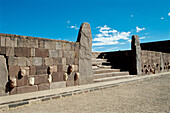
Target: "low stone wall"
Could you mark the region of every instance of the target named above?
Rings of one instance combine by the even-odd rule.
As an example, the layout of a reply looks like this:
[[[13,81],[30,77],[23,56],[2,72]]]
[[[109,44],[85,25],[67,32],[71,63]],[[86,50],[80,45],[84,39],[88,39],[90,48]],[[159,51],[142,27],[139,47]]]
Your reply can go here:
[[[142,71],[141,69],[142,75],[149,74],[153,74],[162,72],[166,72],[170,71],[170,55],[169,53],[165,53],[152,51],[142,50],[141,53],[141,63]]]
[[[92,60],[92,49],[91,51],[92,41],[90,25],[87,23],[83,23],[80,29],[77,42],[72,42],[66,41],[56,40],[41,38],[36,38],[32,37],[15,35],[5,34],[0,34],[0,67],[1,65],[0,74],[0,95],[17,94],[31,92],[51,89],[78,85],[85,84],[93,83],[93,78],[92,63],[91,58]]]

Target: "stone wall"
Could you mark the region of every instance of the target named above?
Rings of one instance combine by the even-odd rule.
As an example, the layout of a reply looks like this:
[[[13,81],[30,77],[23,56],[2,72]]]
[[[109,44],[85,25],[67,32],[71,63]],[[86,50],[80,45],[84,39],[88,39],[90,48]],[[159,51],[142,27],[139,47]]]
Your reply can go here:
[[[169,53],[165,53],[152,51],[142,50],[141,53],[141,59],[142,75],[149,74],[153,74],[162,72],[166,72],[170,71],[170,55]]]
[[[16,94],[37,91],[50,89],[63,87],[70,86],[78,85],[79,83],[75,76],[76,76],[77,72],[79,72],[79,42],[74,42],[62,41],[31,37],[14,35],[4,34],[0,34],[0,55],[4,56],[6,60],[6,64],[8,69],[8,79],[9,85],[5,87],[8,89],[9,94]],[[72,67],[73,71],[68,73],[71,69]],[[67,78],[67,73],[68,75],[68,80],[63,80]],[[3,80],[1,76],[1,80],[4,81],[4,78]],[[51,79],[52,81],[49,80]],[[12,82],[13,84],[10,83]]]
[[[159,52],[170,53],[170,45],[169,47],[170,43],[170,40],[165,40],[167,41],[159,41],[155,42],[143,43],[140,44],[142,50],[156,51]]]
[[[140,75],[153,74],[157,73],[170,71],[170,53],[167,52],[170,52],[170,46],[169,48],[170,41],[153,42],[149,43],[144,43],[140,44],[139,38],[137,35],[133,35],[132,37],[131,50],[127,51],[106,52],[93,52],[93,58],[101,58],[108,59],[109,62],[111,62],[113,68],[118,68],[124,71],[128,71],[133,75]],[[162,52],[157,52],[160,51]],[[150,51],[151,50],[153,51]],[[168,53],[165,53],[166,52]]]

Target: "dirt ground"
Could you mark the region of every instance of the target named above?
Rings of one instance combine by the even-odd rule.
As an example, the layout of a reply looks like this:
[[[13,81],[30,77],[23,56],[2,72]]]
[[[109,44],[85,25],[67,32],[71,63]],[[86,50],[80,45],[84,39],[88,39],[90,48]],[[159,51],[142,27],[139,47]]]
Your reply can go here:
[[[135,82],[128,83],[118,86],[93,92],[82,94],[54,100],[47,101],[35,104],[28,105],[21,107],[11,109],[7,110],[0,110],[0,113],[55,113],[59,112],[64,113],[114,113],[170,113],[170,75],[165,75],[167,76],[162,76],[148,79],[146,80]]]

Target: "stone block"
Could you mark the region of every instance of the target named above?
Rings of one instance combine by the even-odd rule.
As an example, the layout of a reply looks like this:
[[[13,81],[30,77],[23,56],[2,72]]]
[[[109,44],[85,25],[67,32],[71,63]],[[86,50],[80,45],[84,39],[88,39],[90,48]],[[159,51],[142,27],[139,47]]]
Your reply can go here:
[[[31,56],[35,56],[35,48],[31,48]]]
[[[63,56],[63,50],[58,50],[58,57],[62,58]]]
[[[47,74],[47,72],[48,66],[36,66],[36,73],[37,75],[42,74]]]
[[[9,95],[12,95],[17,94],[17,87],[15,87],[11,89],[9,93]]]
[[[45,59],[45,64],[46,66],[50,66],[53,65],[53,58],[45,58],[44,61]]]
[[[26,66],[32,66],[32,58],[30,57],[26,59]]]
[[[69,71],[68,70],[69,65],[63,65],[63,71],[65,72]]]
[[[45,41],[44,41],[40,39],[38,42],[39,49],[40,48],[45,48]]]
[[[52,57],[56,58],[59,57],[59,50],[49,50],[49,56]]]
[[[24,38],[21,37],[17,37],[17,47],[24,47]]]
[[[56,49],[62,49],[62,43],[60,42],[56,42]]]
[[[38,39],[32,38],[34,39],[29,39],[30,41],[30,46],[28,47],[37,48],[38,48]]]
[[[14,50],[14,55],[18,57],[30,57],[31,55],[31,48],[23,47],[15,47]]]
[[[1,46],[4,47],[5,47],[5,37],[1,37]]]
[[[66,65],[66,58],[62,58],[62,65]]]
[[[69,43],[65,42],[67,43],[62,43],[63,45],[63,50],[71,50],[71,43]]]
[[[65,58],[69,57],[69,51],[64,50],[63,53],[63,57]]]
[[[6,95],[5,91],[6,87],[5,87],[8,81],[8,72],[7,68],[6,61],[5,57],[0,55],[0,96],[5,95]]]
[[[17,94],[25,93],[38,91],[38,86],[36,85],[32,86],[27,86],[17,87]]]
[[[61,72],[53,72],[52,75],[52,82],[64,81],[63,74],[65,73]]]
[[[75,72],[73,72],[69,74],[68,77],[68,81],[74,81],[74,78]]]
[[[75,54],[74,51],[69,51],[69,57],[71,58],[75,58]]]
[[[12,47],[6,47],[6,56],[14,56],[14,48]]]
[[[75,58],[73,58],[67,57],[66,59],[66,63],[67,65],[71,65],[75,64]]]
[[[35,76],[35,84],[39,84],[48,83],[48,75],[44,75],[40,76]]]
[[[74,72],[78,72],[78,65],[71,65],[73,66],[73,70]]]
[[[54,41],[45,41],[45,49],[55,50],[56,48],[56,42]]]
[[[16,76],[17,77],[20,71],[20,67],[18,66],[8,66],[9,74],[9,76]]]
[[[17,85],[18,87],[27,85],[28,84],[28,80],[26,76],[23,77],[19,79],[17,79]]]
[[[58,82],[52,82],[50,85],[50,89],[61,88],[65,88],[66,86],[66,81],[62,81]]]
[[[27,58],[25,57],[18,57],[18,61],[17,59],[18,63],[18,66],[26,66],[26,64]]]
[[[9,56],[8,59],[8,65],[15,66],[17,66],[18,62],[18,58],[17,57],[13,57]]]
[[[57,65],[57,71],[59,72],[63,72],[63,65]]]
[[[57,72],[57,66],[55,64],[53,67],[52,65],[53,71],[53,72]]]
[[[79,43],[75,43],[74,45],[74,49],[75,51],[79,51]]]
[[[50,84],[48,83],[44,84],[39,84],[38,87],[39,92],[40,91],[45,90],[49,90],[50,88]]]
[[[6,47],[17,47],[17,38],[11,37],[6,37]]]
[[[20,67],[21,70],[25,70],[25,75],[29,75],[29,67]]]
[[[66,85],[67,87],[72,86],[74,86],[74,81],[66,81]]]
[[[79,51],[75,51],[74,54],[75,58],[79,58]]]
[[[4,47],[0,47],[0,55],[6,55],[6,48]]]
[[[78,65],[79,63],[79,58],[75,58],[75,65]]]
[[[79,85],[79,81],[77,80],[75,81],[74,82],[74,86],[75,86]]]
[[[49,56],[49,52],[48,49],[40,49],[36,48],[35,51],[35,57],[48,57]]]
[[[53,58],[53,64],[55,65],[62,64],[62,58]]]
[[[36,67],[34,66],[30,66],[29,70],[29,74],[32,75],[36,75]]]
[[[36,58],[32,58],[33,63],[32,61],[33,65],[34,66],[42,66],[43,63],[42,58],[38,57],[34,57]]]

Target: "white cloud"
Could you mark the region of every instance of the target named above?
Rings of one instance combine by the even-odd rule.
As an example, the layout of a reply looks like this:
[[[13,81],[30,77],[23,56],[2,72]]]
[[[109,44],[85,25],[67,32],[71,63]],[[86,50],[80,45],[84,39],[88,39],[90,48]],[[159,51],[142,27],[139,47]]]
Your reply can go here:
[[[67,27],[69,28],[77,30],[79,29],[77,26],[78,25]]]
[[[170,12],[169,11],[168,16],[170,16]]]
[[[108,45],[123,44],[118,42],[120,41],[118,40],[122,39],[123,40],[128,40],[131,32],[118,32],[118,31],[113,29],[109,27],[107,27],[107,25],[102,26],[104,27],[100,27],[100,26],[96,28],[99,28],[99,32],[101,33],[97,34],[96,34],[95,38],[92,40],[97,42],[93,42],[93,46],[97,46]]]
[[[69,24],[70,22],[68,19],[67,23]]]
[[[146,29],[144,28],[139,28],[137,25],[136,30],[136,32],[140,32],[141,31]]]
[[[130,42],[130,44],[132,40],[130,39],[126,42]]]
[[[118,47],[112,47],[114,48],[110,48],[105,51],[115,51],[113,50],[118,49]]]
[[[161,17],[161,21],[162,20],[165,18]]]
[[[145,35],[144,37],[140,37],[139,39],[143,39],[146,38]]]

